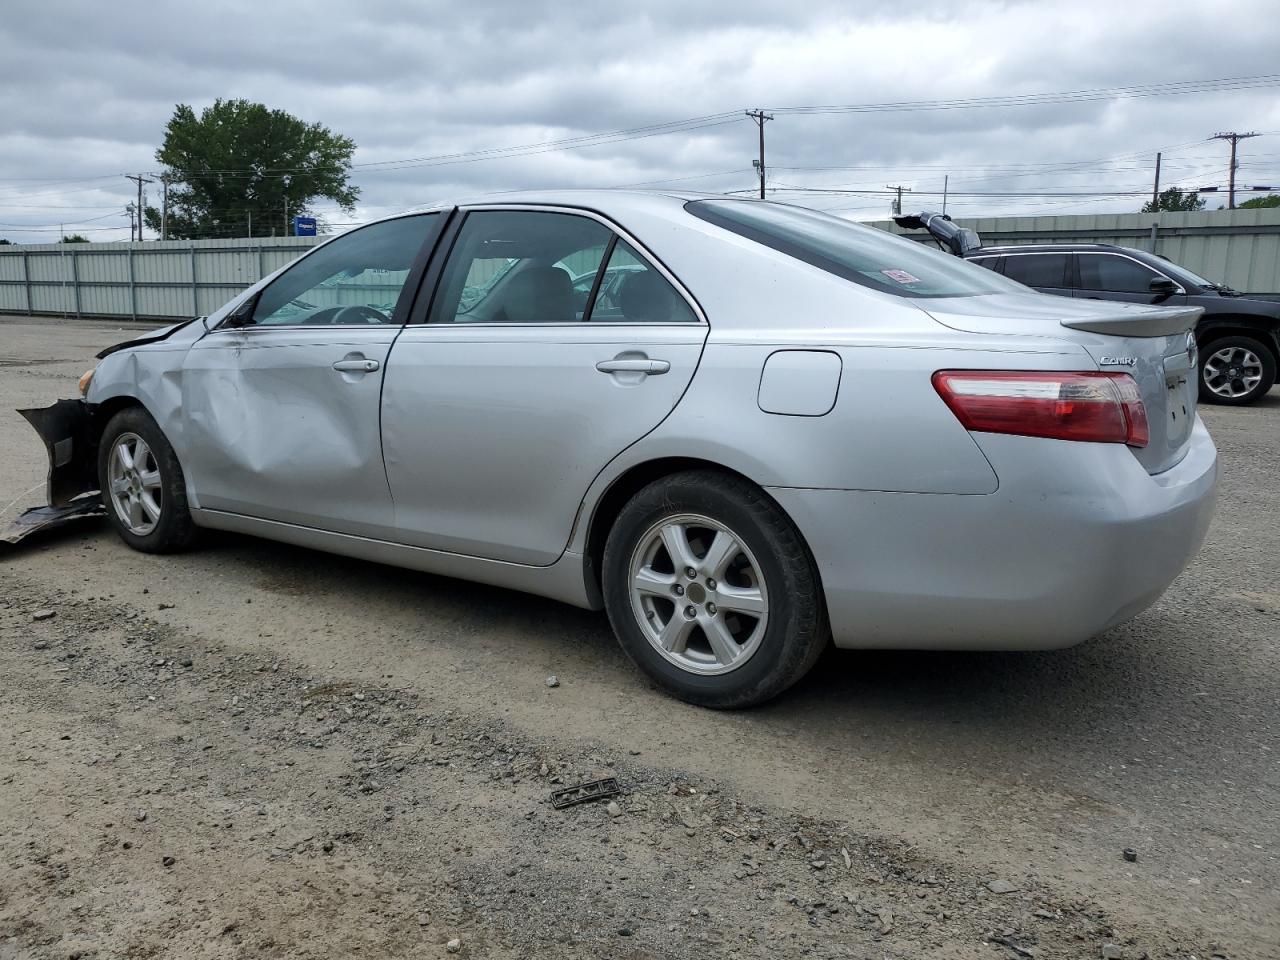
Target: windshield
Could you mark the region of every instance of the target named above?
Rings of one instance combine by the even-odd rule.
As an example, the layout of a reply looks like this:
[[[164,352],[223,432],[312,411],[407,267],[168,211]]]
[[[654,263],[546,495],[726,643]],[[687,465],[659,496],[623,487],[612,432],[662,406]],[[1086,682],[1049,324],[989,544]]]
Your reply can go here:
[[[1208,280],[1179,265],[1173,263],[1157,255],[1156,262],[1152,266],[1187,288],[1200,287],[1214,289],[1220,286]]]
[[[700,218],[851,281],[901,297],[949,297],[1026,291],[1025,287],[961,259],[887,233],[820,212],[785,204],[747,200],[699,200],[686,203],[686,210]]]

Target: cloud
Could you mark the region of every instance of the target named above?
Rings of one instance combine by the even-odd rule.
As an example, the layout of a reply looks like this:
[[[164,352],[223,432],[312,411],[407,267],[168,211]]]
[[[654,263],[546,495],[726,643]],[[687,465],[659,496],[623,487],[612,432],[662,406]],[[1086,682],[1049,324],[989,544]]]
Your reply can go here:
[[[1215,5],[1210,23],[1200,3],[1132,0],[1118,17],[1113,3],[918,3],[889,9],[882,3],[660,2],[610,6],[536,2],[232,2],[180,6],[84,1],[14,7],[0,27],[0,117],[0,235],[21,241],[51,241],[60,221],[97,239],[128,238],[122,210],[133,190],[123,173],[157,170],[154,153],[175,102],[203,107],[219,96],[256,99],[350,136],[358,143],[354,178],[363,195],[354,219],[319,203],[320,213],[341,224],[455,196],[530,187],[647,184],[724,191],[754,186],[755,128],[747,118],[669,135],[503,158],[392,166],[397,161],[549,141],[764,106],[877,103],[1037,93],[1271,73],[1280,27],[1268,1],[1236,0]],[[769,179],[779,196],[865,218],[886,213],[888,183],[913,188],[912,204],[937,205],[944,175],[950,175],[949,211],[959,214],[1136,210],[1141,198],[999,197],[983,193],[1147,190],[1156,149],[1165,151],[1164,182],[1192,187],[1225,180],[1226,147],[1206,139],[1219,129],[1280,130],[1276,88],[1217,94],[1017,107],[881,113],[801,115],[781,112],[767,125]],[[1280,182],[1278,140],[1259,137],[1242,150],[1241,181]],[[784,192],[794,186],[864,191],[848,195]]]

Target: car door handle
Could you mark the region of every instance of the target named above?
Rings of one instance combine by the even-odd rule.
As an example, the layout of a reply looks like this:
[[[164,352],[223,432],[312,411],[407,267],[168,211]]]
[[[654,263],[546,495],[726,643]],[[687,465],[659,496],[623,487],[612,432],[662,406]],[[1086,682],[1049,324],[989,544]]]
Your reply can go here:
[[[615,359],[599,362],[594,366],[598,371],[606,373],[633,372],[651,375],[659,375],[667,373],[670,369],[669,361],[644,358],[615,358]]]
[[[333,369],[342,372],[355,372],[366,373],[373,372],[379,369],[379,363],[377,360],[361,358],[348,358],[332,363]]]

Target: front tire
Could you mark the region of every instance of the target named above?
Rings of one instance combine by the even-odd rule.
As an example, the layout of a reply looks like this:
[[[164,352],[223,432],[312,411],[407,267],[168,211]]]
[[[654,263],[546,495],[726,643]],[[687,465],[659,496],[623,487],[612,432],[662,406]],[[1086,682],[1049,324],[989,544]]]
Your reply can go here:
[[[626,654],[663,690],[687,702],[714,708],[737,708],[761,703],[783,692],[807,673],[829,642],[829,628],[817,568],[796,527],[762,490],[741,478],[712,471],[690,471],[663,478],[642,489],[621,511],[606,541],[603,563],[603,593],[610,622]]]
[[[1250,337],[1229,336],[1211,342],[1202,347],[1200,363],[1200,399],[1205,402],[1226,405],[1246,405],[1266,394],[1274,385],[1276,377],[1276,358],[1265,344]]]
[[[183,472],[173,449],[152,417],[142,407],[129,407],[117,413],[108,421],[99,444],[98,469],[101,492],[109,520],[125,543],[137,550],[150,553],[172,553],[188,548],[194,537],[195,529],[188,507]]]

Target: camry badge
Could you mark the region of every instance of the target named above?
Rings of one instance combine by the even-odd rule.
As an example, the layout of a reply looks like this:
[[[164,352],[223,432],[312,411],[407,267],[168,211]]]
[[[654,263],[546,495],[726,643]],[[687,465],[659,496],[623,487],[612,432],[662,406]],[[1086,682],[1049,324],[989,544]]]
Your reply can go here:
[[[1133,366],[1137,364],[1137,357],[1118,357],[1102,356],[1099,361],[1101,365],[1112,365]]]

